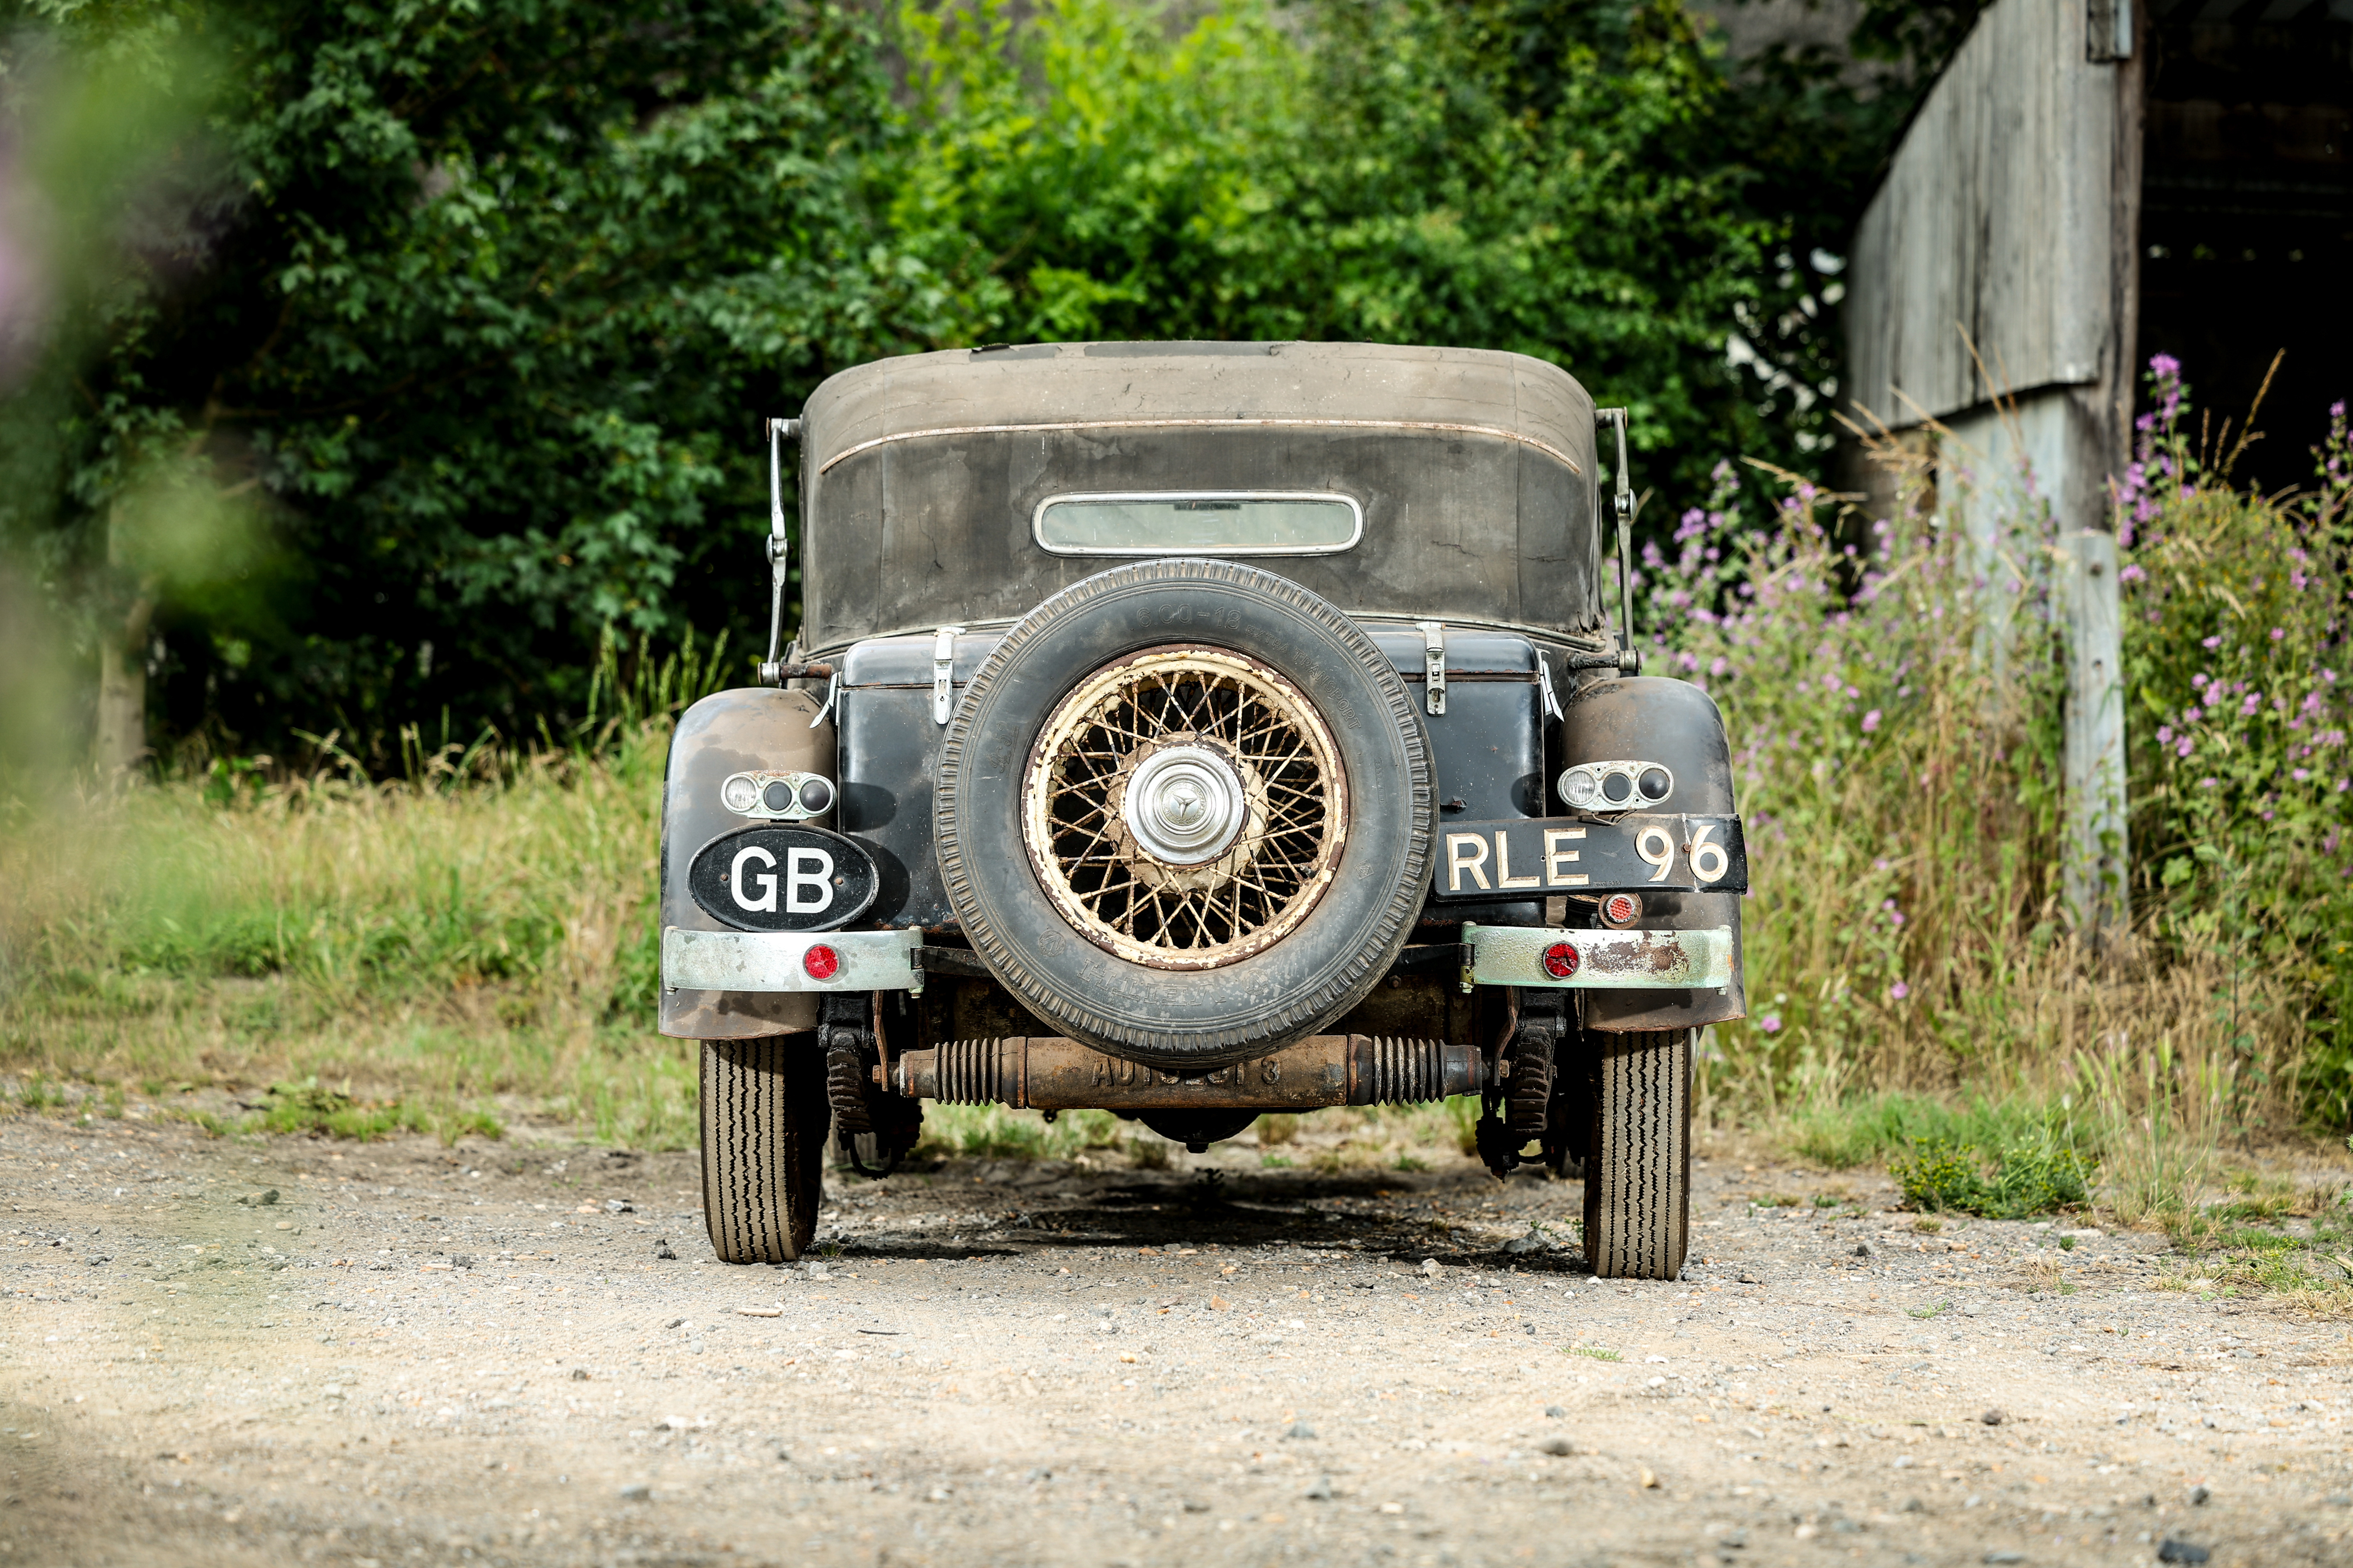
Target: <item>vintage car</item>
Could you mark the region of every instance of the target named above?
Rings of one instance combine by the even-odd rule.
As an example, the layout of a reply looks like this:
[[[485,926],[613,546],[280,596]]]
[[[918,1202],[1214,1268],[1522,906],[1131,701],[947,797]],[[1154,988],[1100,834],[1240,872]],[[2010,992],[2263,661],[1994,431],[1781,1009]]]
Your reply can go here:
[[[1725,730],[1712,700],[1684,681],[1639,676],[1623,568],[1630,512],[1622,410],[1600,410],[1562,369],[1517,353],[1345,342],[1054,342],[919,354],[857,366],[823,383],[797,419],[770,419],[772,620],[791,602],[783,458],[798,447],[799,632],[781,658],[774,629],[760,686],[713,694],[682,715],[668,765],[661,857],[661,1030],[702,1042],[701,1121],[707,1229],[722,1259],[789,1261],[812,1244],[828,1133],[872,1174],[914,1144],[924,1101],[1115,1111],[1198,1152],[1271,1112],[1480,1096],[1479,1152],[1499,1177],[1530,1156],[1585,1179],[1585,1252],[1599,1275],[1673,1279],[1685,1259],[1692,1066],[1698,1029],[1743,1015],[1739,900],[1748,877]],[[1605,584],[1596,430],[1613,434],[1619,593]]]

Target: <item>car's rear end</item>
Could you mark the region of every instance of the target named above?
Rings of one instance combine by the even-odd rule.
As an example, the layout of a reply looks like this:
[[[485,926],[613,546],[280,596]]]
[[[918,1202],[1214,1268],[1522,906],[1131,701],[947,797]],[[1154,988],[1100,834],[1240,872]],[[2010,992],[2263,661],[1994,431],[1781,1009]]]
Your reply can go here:
[[[1051,344],[916,356],[848,371],[818,390],[801,419],[801,632],[773,688],[720,693],[686,715],[672,759],[664,839],[664,1031],[705,1040],[706,1205],[723,1257],[792,1257],[807,1242],[824,1127],[885,1166],[913,1143],[923,1099],[1115,1110],[1195,1146],[1236,1134],[1263,1111],[1481,1095],[1481,1152],[1501,1175],[1536,1144],[1556,1170],[1588,1164],[1588,1251],[1605,1272],[1672,1276],[1681,1266],[1694,1031],[1741,1013],[1737,900],[1747,877],[1722,723],[1703,691],[1636,675],[1605,615],[1592,404],[1564,372],[1516,354],[1358,344]]]

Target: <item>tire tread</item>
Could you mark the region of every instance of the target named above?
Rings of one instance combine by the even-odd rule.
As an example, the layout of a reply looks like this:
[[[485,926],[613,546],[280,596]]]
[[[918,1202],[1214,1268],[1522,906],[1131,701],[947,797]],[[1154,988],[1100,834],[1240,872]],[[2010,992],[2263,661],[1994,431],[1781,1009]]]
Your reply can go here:
[[[1586,1172],[1585,1243],[1588,1258],[1598,1278],[1663,1279],[1678,1278],[1688,1253],[1691,1090],[1694,1030],[1594,1035],[1599,1047],[1594,1100],[1594,1129]]]
[[[823,1062],[809,1035],[702,1042],[700,1110],[703,1210],[710,1241],[722,1261],[777,1263],[796,1260],[809,1247],[822,1195],[822,1162],[830,1117],[825,1092]]]

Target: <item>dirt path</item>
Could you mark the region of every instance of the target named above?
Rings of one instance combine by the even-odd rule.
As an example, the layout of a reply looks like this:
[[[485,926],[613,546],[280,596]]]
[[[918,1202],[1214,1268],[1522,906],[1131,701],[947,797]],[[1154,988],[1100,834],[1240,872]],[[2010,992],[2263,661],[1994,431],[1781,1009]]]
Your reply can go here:
[[[1263,1171],[1248,1145],[1157,1172],[1000,1163],[846,1185],[828,1220],[842,1252],[821,1268],[736,1269],[714,1262],[700,1230],[691,1157],[433,1144],[228,1143],[137,1118],[81,1127],[26,1116],[0,1122],[0,1185],[10,1205],[0,1268],[0,1563],[2148,1563],[2172,1540],[2175,1561],[2276,1564],[2353,1562],[2353,1374],[2342,1326],[2156,1289],[2155,1242],[1994,1224],[1916,1235],[1886,1189],[1714,1160],[1698,1170],[1696,1262],[1676,1285],[1599,1284],[1531,1226],[1570,1238],[1578,1187],[1522,1174],[1503,1187],[1450,1152],[1428,1173]],[[1823,1200],[1760,1210],[1752,1194]]]

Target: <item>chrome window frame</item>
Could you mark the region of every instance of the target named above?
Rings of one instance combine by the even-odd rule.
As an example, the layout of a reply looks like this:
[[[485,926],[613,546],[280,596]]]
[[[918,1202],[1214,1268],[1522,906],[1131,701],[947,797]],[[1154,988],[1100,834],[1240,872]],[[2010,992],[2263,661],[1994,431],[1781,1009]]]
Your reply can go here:
[[[1075,492],[1050,496],[1039,501],[1032,518],[1032,541],[1046,552],[1062,556],[1156,557],[1177,553],[1224,556],[1310,556],[1339,553],[1354,548],[1364,538],[1364,507],[1356,498],[1335,492],[1184,490]],[[1048,542],[1042,527],[1049,508],[1073,503],[1178,501],[1292,501],[1340,502],[1348,507],[1353,526],[1343,542],[1311,546],[1289,545],[1182,546],[1176,545],[1100,546],[1059,545]]]

